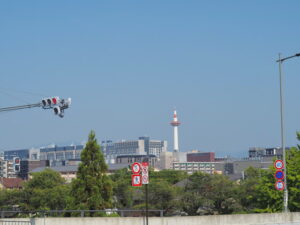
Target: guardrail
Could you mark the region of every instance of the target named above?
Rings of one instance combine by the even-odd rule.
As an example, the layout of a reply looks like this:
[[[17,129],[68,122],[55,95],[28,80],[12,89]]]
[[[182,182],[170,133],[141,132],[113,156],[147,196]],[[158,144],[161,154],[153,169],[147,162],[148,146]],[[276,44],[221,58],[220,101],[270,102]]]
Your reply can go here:
[[[26,211],[20,211],[12,210],[4,211],[0,211],[0,214],[1,218],[11,218],[16,217],[20,218],[43,217],[83,217],[88,216],[99,217],[112,216],[129,217],[127,216],[134,217],[138,217],[145,216],[146,212],[145,210],[122,209],[107,209],[105,210],[48,210]],[[149,216],[158,217],[163,217],[164,215],[164,210],[148,210],[148,214]]]
[[[15,220],[17,221],[11,220],[1,220],[0,223],[0,225],[32,225],[32,222],[30,221],[23,221]]]

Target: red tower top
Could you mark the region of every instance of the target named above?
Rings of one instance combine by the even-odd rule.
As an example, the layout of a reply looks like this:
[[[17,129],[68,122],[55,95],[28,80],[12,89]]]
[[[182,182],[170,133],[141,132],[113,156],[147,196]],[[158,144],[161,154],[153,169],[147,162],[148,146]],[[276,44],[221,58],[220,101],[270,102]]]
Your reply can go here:
[[[173,120],[170,124],[173,126],[179,126],[181,123],[178,121],[177,114],[176,110],[174,110]]]

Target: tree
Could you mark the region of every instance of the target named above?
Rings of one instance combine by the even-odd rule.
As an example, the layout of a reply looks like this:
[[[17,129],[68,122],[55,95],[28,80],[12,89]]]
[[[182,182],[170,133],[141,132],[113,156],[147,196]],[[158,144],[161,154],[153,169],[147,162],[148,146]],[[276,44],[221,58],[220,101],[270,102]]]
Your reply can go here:
[[[246,170],[246,179],[242,183],[242,199],[242,203],[247,212],[281,212],[283,209],[283,191],[276,190],[274,186],[276,181],[274,176],[275,170],[272,165],[269,170],[253,169],[254,168]],[[300,209],[300,152],[300,146],[296,147],[293,147],[286,151],[287,176],[288,190],[289,196],[288,207],[290,211],[299,211]],[[298,132],[297,135],[299,141],[300,135]]]
[[[76,209],[95,210],[99,210],[111,207],[112,197],[112,182],[106,174],[108,168],[105,162],[104,157],[102,153],[95,137],[95,132],[91,131],[89,135],[88,140],[85,147],[82,151],[81,156],[81,162],[79,166],[77,174],[77,178],[72,181],[71,195],[72,197],[69,208]]]
[[[150,170],[150,177],[151,181],[155,180],[156,181],[165,181],[169,183],[170,184],[174,184],[188,177],[188,174],[184,171],[168,170],[164,170],[158,171]]]
[[[1,190],[0,191],[0,209],[3,210],[12,210],[19,207],[22,199],[22,190],[16,189],[3,189]]]
[[[59,173],[48,168],[41,172],[32,173],[33,178],[24,184],[24,189],[22,192],[22,196],[21,205],[24,210],[63,210],[66,206],[69,189],[69,186],[65,184],[65,180],[61,177]]]
[[[156,209],[163,210],[166,215],[169,215],[173,213],[177,208],[178,203],[178,199],[176,199],[177,195],[179,192],[179,188],[163,180],[158,180],[160,181],[152,181],[147,185],[149,185],[148,189],[149,193],[149,204],[152,209]]]
[[[131,172],[129,172],[127,168],[126,168],[116,171],[112,176],[111,174],[111,178],[114,182],[113,188],[114,198],[115,207],[120,208],[131,208],[133,205],[134,188],[131,185]]]
[[[257,192],[257,186],[259,183],[260,178],[261,180],[261,173],[262,175],[261,169],[253,168],[254,167],[250,167],[244,171],[244,179],[240,181],[240,191],[239,196],[240,194],[241,203],[245,212],[255,212],[256,207],[257,209],[257,203],[256,205],[257,199],[256,200]]]
[[[183,200],[187,201],[183,209],[190,215],[203,214],[228,214],[241,211],[241,207],[239,198],[238,193],[238,185],[230,180],[225,176],[216,174],[212,175],[207,174],[199,172],[196,172],[188,178],[188,180],[184,190]]]
[[[289,199],[288,203],[288,207],[290,211],[299,211],[300,209],[300,154],[299,145],[298,148],[294,147],[287,151],[287,155],[286,159],[287,165],[287,176]]]

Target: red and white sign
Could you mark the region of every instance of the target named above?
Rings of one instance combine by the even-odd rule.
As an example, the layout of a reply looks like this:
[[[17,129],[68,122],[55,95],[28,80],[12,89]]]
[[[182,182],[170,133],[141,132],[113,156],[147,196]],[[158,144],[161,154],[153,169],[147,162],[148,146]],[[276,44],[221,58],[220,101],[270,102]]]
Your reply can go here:
[[[141,166],[140,163],[135,162],[135,163],[132,164],[132,173],[135,174],[139,174],[141,170]]]
[[[132,177],[132,186],[142,186],[142,180],[141,175],[135,174],[133,174]]]
[[[142,165],[142,184],[148,184],[149,182],[149,172],[148,170],[149,166],[148,162],[143,162]]]
[[[283,169],[284,165],[282,160],[276,160],[274,163],[274,167],[279,170]]]
[[[284,188],[284,182],[280,180],[275,183],[275,188],[278,190],[283,190]]]

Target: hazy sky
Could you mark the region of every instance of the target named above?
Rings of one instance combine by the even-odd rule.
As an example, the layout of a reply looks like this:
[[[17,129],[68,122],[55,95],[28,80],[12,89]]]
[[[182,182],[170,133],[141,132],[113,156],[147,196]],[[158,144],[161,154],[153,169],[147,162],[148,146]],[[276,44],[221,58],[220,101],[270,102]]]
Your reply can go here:
[[[44,97],[52,96],[71,97],[73,102],[63,119],[53,115],[52,111],[44,111],[38,108],[0,114],[0,149],[12,149],[44,146],[54,143],[58,145],[76,143],[86,140],[90,129],[95,130],[98,140],[109,139],[116,141],[123,139],[130,140],[146,135],[154,139],[168,140],[169,150],[173,150],[172,129],[169,123],[172,119],[173,109],[177,109],[179,119],[182,123],[179,129],[181,151],[196,149],[204,151],[215,151],[217,155],[247,156],[248,147],[275,147],[280,145],[279,83],[277,58],[280,51],[285,57],[300,52],[299,1],[180,1],[174,0],[154,1],[22,1],[18,1],[2,1],[0,5],[0,107],[4,107],[38,102]],[[300,57],[284,62],[285,86],[285,112],[287,145],[297,145],[295,132],[300,129],[300,103],[299,98],[300,70]]]

